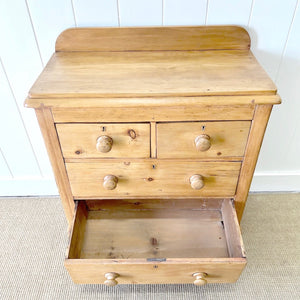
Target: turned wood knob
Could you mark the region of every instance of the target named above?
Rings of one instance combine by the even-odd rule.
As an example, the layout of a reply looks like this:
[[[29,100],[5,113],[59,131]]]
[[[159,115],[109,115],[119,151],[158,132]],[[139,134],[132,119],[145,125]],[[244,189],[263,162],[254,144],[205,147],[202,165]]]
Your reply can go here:
[[[196,272],[198,273],[194,273],[193,275],[196,279],[194,281],[194,285],[201,286],[207,284],[207,280],[205,278],[207,277],[207,273],[201,272]]]
[[[211,146],[210,136],[206,135],[207,134],[203,134],[201,135],[200,135],[195,138],[195,142],[196,148],[198,151],[207,151]]]
[[[116,188],[118,182],[118,178],[116,176],[112,175],[106,175],[104,178],[103,183],[103,187],[108,190],[112,190]]]
[[[104,282],[105,285],[110,286],[114,286],[118,284],[119,283],[115,280],[118,276],[119,278],[119,274],[118,274],[114,272],[109,272],[104,275],[106,279]]]
[[[192,188],[196,190],[198,190],[204,187],[204,180],[203,176],[199,175],[195,174],[197,175],[192,175],[190,178],[190,183]]]
[[[96,147],[97,151],[104,153],[106,153],[110,151],[112,147],[113,143],[113,139],[111,137],[104,135],[99,137],[98,136]]]

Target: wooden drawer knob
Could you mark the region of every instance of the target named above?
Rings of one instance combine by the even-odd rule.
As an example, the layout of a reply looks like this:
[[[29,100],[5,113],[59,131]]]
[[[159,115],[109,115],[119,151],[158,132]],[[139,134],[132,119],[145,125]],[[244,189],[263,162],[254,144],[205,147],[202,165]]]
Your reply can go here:
[[[103,183],[103,187],[108,190],[112,190],[116,188],[118,182],[118,178],[116,176],[112,175],[106,175],[104,178]]]
[[[198,151],[207,151],[211,146],[210,136],[206,135],[207,134],[203,134],[201,135],[200,135],[195,138],[195,142],[196,148]]]
[[[195,174],[197,175],[192,175],[190,178],[190,183],[192,188],[196,190],[199,190],[204,187],[204,180],[203,176],[199,175]]]
[[[110,286],[114,286],[118,284],[119,283],[115,280],[118,276],[119,278],[119,274],[112,272],[108,272],[110,273],[106,273],[105,276],[106,280],[104,282],[105,285]]]
[[[198,273],[194,273],[193,276],[196,278],[194,282],[194,285],[201,286],[207,284],[207,280],[205,278],[207,277],[207,273],[201,272],[196,272]]]
[[[104,153],[106,153],[110,151],[112,147],[113,143],[113,139],[110,137],[105,135],[103,136],[98,137],[96,147],[97,151]]]

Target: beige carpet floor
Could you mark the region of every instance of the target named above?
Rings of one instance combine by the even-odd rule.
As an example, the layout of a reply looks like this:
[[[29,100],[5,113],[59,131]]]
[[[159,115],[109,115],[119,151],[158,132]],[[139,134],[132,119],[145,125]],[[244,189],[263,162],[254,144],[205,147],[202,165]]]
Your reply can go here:
[[[188,300],[197,299],[283,299],[300,299],[300,194],[254,194],[250,195],[241,226],[248,260],[248,265],[237,283],[233,284],[221,285],[214,284],[201,287],[190,285],[127,285],[110,288],[105,286],[93,285],[74,285],[63,265],[65,251],[67,244],[67,225],[59,198],[55,197],[41,198],[0,198],[0,299],[128,299],[184,299]]]

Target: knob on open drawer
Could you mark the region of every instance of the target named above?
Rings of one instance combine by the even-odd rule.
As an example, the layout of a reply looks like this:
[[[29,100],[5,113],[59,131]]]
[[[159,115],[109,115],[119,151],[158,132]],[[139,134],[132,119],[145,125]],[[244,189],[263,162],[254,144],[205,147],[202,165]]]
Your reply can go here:
[[[108,190],[112,190],[116,188],[117,187],[118,179],[116,176],[112,175],[106,175],[103,180],[103,187]]]
[[[105,153],[109,152],[112,148],[113,143],[113,139],[111,137],[104,135],[99,137],[98,136],[96,147],[97,151],[104,153]]]
[[[118,281],[115,279],[120,275],[114,272],[109,272],[104,275],[106,279],[104,282],[105,285],[110,286],[114,286],[118,284]]]
[[[194,285],[199,286],[201,286],[207,284],[207,279],[206,281],[207,273],[201,272],[196,272],[198,273],[194,273],[193,275],[196,279],[194,281]]]

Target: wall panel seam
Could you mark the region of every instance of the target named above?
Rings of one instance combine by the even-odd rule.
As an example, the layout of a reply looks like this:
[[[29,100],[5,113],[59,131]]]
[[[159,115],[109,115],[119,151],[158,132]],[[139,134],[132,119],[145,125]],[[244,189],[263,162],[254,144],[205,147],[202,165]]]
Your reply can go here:
[[[33,22],[27,0],[25,0],[26,10],[27,8],[27,13],[29,18],[33,33],[37,48],[41,62],[43,69],[44,67],[44,61],[43,61],[39,45],[36,33]]]
[[[294,11],[293,16],[291,20],[291,21],[288,32],[284,46],[281,56],[279,65],[278,66],[274,82],[277,83],[280,69],[282,65],[286,51],[288,42],[289,40],[290,35],[294,22],[295,17],[298,9],[299,0],[297,0]]]
[[[77,23],[75,11],[74,6],[73,0],[71,0],[71,4],[73,16],[75,25],[75,27],[77,27]]]
[[[120,11],[119,0],[116,0],[117,4],[117,8],[118,22],[118,26],[120,27],[121,26],[120,23]]]
[[[39,170],[41,176],[43,176],[43,173],[40,166],[35,152],[29,135],[27,128],[26,128],[24,120],[20,110],[20,108],[17,102],[12,86],[10,82],[4,65],[1,56],[0,59],[0,65],[2,68],[6,79],[12,96],[14,100],[19,117],[23,125],[25,132],[27,138],[30,145],[30,147],[33,153],[33,155]]]
[[[208,16],[209,6],[209,1],[211,0],[207,0],[206,4],[206,8],[205,21],[205,25],[207,25]]]
[[[4,152],[3,154],[1,147],[0,150],[0,154],[2,157],[7,167],[12,179],[14,178],[14,176],[8,163],[5,156],[4,157]]]
[[[162,26],[164,26],[164,0],[162,0]]]
[[[255,0],[252,0],[250,11],[250,14],[249,15],[247,27],[249,27],[253,13],[254,4]]]

